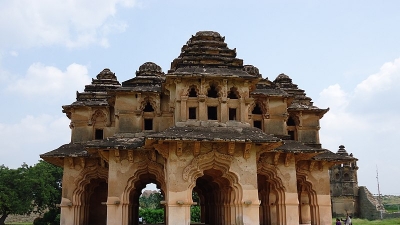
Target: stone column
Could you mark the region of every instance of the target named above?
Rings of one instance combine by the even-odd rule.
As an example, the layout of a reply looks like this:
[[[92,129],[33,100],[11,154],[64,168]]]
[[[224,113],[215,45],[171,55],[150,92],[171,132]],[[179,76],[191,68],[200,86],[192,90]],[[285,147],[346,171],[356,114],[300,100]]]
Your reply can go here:
[[[191,192],[190,190],[186,190],[180,192],[168,191],[167,195],[166,212],[166,221],[165,221],[167,225],[186,225],[190,224],[190,207],[192,204],[192,200],[187,199],[188,195],[192,196],[187,192]]]
[[[135,173],[132,169],[132,165],[127,158],[120,158],[120,153],[118,149],[113,151],[109,151],[109,163],[108,186],[107,213],[107,225],[128,225],[129,221],[129,199],[127,200],[128,202],[124,202],[123,196],[124,194],[124,190],[127,185],[128,179]]]
[[[187,103],[186,105],[188,97],[186,96],[182,96],[180,97],[181,101],[180,108],[181,109],[180,113],[181,117],[180,121],[183,121],[181,122],[187,121],[187,113],[188,109],[187,108]]]
[[[220,100],[220,104],[221,102],[220,107],[221,107],[220,110],[220,122],[225,123],[229,120],[229,112],[227,102],[227,98],[225,97],[221,97]]]

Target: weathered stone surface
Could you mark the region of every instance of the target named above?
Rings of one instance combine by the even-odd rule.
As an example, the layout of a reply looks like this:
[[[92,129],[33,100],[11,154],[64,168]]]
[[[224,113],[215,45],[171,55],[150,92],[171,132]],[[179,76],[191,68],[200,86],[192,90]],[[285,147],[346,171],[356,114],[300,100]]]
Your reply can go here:
[[[206,224],[237,225],[252,224],[329,224],[331,220],[330,201],[329,168],[333,165],[352,161],[352,157],[334,153],[322,148],[319,138],[319,121],[328,110],[315,107],[308,96],[293,83],[289,76],[281,74],[272,82],[262,77],[257,67],[243,64],[243,60],[236,58],[236,49],[228,48],[224,37],[214,31],[200,31],[190,38],[177,58],[172,61],[170,70],[164,75],[160,66],[152,62],[142,64],[132,79],[119,83],[114,73],[105,68],[82,93],[78,93],[76,102],[63,106],[63,111],[71,121],[71,142],[40,156],[45,160],[64,168],[63,189],[61,204],[61,225],[80,224],[117,225],[138,223],[138,199],[143,188],[149,183],[155,183],[165,197],[165,223],[171,225],[190,225],[190,208],[193,203],[192,192],[197,192],[200,197],[201,221]]]

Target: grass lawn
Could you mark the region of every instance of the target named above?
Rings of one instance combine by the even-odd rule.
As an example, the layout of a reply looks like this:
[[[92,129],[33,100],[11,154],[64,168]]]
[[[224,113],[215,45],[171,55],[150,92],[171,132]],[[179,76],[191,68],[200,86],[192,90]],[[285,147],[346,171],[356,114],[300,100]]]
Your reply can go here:
[[[359,219],[356,218],[352,219],[352,224],[355,225],[373,225],[377,224],[382,225],[400,225],[400,218],[391,219],[377,220],[371,221],[363,219]],[[333,219],[333,225],[335,224],[336,219]],[[342,224],[344,224],[343,221]]]

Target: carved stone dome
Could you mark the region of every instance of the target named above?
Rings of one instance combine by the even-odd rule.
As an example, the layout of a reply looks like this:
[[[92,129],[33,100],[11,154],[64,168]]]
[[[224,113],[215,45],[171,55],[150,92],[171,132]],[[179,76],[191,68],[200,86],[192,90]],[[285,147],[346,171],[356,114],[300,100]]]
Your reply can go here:
[[[199,31],[187,41],[186,45],[182,47],[180,56],[174,60],[171,64],[171,71],[175,71],[180,68],[221,68],[236,69],[241,70],[243,67],[243,60],[236,58],[236,49],[229,49],[224,41],[226,40],[218,32],[210,31]]]
[[[109,68],[106,68],[104,69],[95,77],[99,80],[103,80],[108,79],[115,80],[117,79],[115,73],[110,70]]]
[[[146,62],[140,66],[138,71],[136,71],[136,76],[158,76],[163,75],[163,74],[162,70],[160,66],[152,62]]]
[[[261,77],[260,78],[263,76],[259,73],[259,69],[256,67],[252,65],[245,65],[243,69],[243,70],[247,72],[248,74],[253,75],[257,77]]]
[[[274,83],[292,83],[292,79],[287,75],[283,73],[282,73],[278,75],[274,81]]]

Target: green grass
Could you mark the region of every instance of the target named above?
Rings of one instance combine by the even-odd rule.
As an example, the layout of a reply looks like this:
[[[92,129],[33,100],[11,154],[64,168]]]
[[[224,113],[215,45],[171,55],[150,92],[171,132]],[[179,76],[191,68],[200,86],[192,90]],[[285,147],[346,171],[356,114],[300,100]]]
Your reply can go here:
[[[361,219],[353,218],[352,221],[353,225],[373,225],[377,224],[382,225],[400,225],[400,218],[390,219],[378,220],[370,221],[365,219]],[[333,225],[335,224],[336,219],[333,219]],[[342,224],[344,224],[343,221]]]
[[[17,222],[15,223],[6,223],[6,225],[33,225],[33,223],[27,223],[21,222]]]

